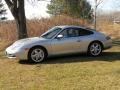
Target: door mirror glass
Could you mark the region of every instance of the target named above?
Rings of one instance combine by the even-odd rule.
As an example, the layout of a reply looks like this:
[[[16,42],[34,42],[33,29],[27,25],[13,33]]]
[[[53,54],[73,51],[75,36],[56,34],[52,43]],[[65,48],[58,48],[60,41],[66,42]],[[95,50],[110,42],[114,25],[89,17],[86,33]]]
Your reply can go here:
[[[58,34],[57,39],[59,39],[63,38],[63,35],[59,35]]]

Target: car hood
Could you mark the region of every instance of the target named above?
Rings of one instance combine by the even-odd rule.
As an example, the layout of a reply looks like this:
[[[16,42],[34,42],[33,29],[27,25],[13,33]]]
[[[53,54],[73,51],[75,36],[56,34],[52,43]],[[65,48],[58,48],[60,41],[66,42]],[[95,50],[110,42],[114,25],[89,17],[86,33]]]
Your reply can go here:
[[[28,38],[19,40],[14,43],[15,44],[21,44],[19,45],[24,44],[30,44],[38,42],[46,41],[47,39],[40,37],[31,37],[33,38]]]

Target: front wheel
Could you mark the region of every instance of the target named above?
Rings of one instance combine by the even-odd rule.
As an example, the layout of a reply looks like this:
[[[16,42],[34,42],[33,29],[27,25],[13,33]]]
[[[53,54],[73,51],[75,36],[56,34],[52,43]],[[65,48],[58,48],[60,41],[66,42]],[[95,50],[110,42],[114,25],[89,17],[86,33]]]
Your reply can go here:
[[[94,42],[90,44],[88,48],[88,54],[91,56],[99,56],[102,52],[102,45],[98,42]]]
[[[28,60],[31,62],[38,63],[44,61],[42,60],[46,60],[44,59],[48,56],[47,55],[44,49],[40,47],[36,47],[34,48],[33,48],[29,51],[28,56]]]

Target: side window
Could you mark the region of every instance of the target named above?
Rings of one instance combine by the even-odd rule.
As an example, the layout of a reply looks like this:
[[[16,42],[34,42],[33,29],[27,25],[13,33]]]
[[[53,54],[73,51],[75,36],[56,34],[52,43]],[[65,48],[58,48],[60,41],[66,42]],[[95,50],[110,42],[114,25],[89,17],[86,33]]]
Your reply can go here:
[[[67,30],[63,30],[60,34],[61,36],[62,34],[64,38],[68,37]]]
[[[72,37],[76,37],[79,36],[79,30],[75,28],[68,28],[64,30],[59,34],[63,35],[64,38]]]
[[[63,35],[64,38],[72,37],[85,36],[93,34],[93,32],[85,29],[79,28],[68,28],[64,30],[59,34]]]
[[[75,29],[72,28],[67,30],[68,36],[69,37],[75,37],[79,36],[79,30],[78,30],[74,28]]]
[[[93,34],[93,32],[88,30],[82,29],[78,30],[80,31],[79,34],[79,36],[84,36]]]

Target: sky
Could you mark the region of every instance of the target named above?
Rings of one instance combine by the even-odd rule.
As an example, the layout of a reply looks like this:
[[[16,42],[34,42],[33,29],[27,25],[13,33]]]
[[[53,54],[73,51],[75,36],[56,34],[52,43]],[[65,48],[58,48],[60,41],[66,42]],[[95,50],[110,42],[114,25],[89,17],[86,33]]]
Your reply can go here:
[[[48,15],[46,11],[47,11],[47,7],[46,9],[48,2],[42,2],[44,1],[38,2],[34,2],[34,4],[31,2],[27,2],[29,1],[25,0],[25,10],[26,12],[25,13],[27,18],[31,19],[34,18],[48,17],[49,17],[49,13]],[[8,10],[7,4],[5,7],[7,8],[7,15],[6,15],[8,19],[12,20],[13,19],[14,19],[10,11],[11,10]],[[4,3],[5,3],[5,2],[4,1]]]
[[[116,11],[114,10],[120,11],[120,3],[119,5],[120,1],[120,0],[102,0],[103,2],[99,5],[98,9],[100,9],[106,12],[107,10],[107,12],[112,11]],[[94,6],[94,0],[86,0],[89,1],[92,6]],[[119,3],[118,4],[118,2],[119,2]],[[118,9],[118,7],[119,7],[119,8]]]
[[[25,11],[27,12],[25,12],[27,19],[38,18],[45,17],[49,17],[49,13],[48,15],[46,11],[47,11],[47,5],[49,2],[42,1],[38,2],[36,1],[35,3],[34,1],[34,5],[32,2],[27,2],[29,1],[25,0]],[[104,11],[104,12],[108,12],[116,10],[119,10],[120,12],[120,5],[118,9],[116,5],[118,4],[114,2],[118,0],[104,0],[103,3],[100,4],[98,9]],[[7,18],[11,20],[14,19],[9,10],[7,10],[8,14],[5,16],[9,17]],[[92,6],[93,8],[94,6],[94,0],[88,0]],[[7,6],[8,5],[4,6],[8,9]],[[3,1],[4,5],[5,4],[4,0]]]

